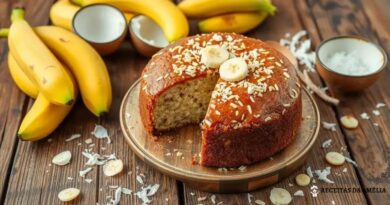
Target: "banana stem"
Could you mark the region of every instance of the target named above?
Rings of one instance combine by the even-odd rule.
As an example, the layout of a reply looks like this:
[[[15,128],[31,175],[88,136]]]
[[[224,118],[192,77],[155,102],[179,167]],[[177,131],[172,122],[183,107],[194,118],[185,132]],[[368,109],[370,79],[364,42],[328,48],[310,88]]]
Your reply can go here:
[[[24,20],[25,12],[23,8],[15,8],[12,10],[11,17],[11,21],[12,23],[20,20]]]
[[[7,28],[1,28],[0,31],[0,38],[7,38],[9,33],[9,29]]]

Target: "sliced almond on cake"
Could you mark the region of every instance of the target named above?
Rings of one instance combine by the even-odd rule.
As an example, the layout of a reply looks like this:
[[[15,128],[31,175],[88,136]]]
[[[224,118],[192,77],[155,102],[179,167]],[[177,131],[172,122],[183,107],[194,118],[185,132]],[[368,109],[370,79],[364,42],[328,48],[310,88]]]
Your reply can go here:
[[[224,62],[229,58],[229,53],[226,49],[221,47],[217,45],[212,45],[204,48],[201,52],[201,62],[207,66],[207,67],[216,68],[217,68]]]
[[[246,61],[241,58],[233,58],[224,62],[220,67],[219,71],[220,77],[224,80],[233,82],[235,81],[239,81],[245,78],[248,74],[248,67]]]

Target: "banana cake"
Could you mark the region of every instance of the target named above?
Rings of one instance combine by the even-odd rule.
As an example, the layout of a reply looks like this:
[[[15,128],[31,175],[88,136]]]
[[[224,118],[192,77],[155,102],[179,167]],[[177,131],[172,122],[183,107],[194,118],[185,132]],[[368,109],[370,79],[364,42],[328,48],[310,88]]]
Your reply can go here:
[[[178,41],[163,49],[153,56],[142,73],[140,98],[140,113],[145,129],[157,137],[166,131],[178,128],[189,124],[200,123],[202,138],[202,148],[199,163],[204,166],[225,167],[233,167],[252,164],[269,157],[283,149],[292,142],[298,132],[301,122],[302,109],[300,85],[293,66],[286,57],[262,41],[236,34],[226,33],[213,33],[189,37]]]

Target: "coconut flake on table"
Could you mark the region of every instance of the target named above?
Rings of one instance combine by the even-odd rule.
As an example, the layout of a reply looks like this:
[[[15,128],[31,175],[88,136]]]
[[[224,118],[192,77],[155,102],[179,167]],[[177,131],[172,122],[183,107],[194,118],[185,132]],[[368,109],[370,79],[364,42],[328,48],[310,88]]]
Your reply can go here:
[[[216,195],[212,195],[210,198],[213,204],[216,204]]]
[[[346,161],[352,164],[356,167],[358,166],[356,162],[357,161],[355,161],[348,157],[344,156]]]
[[[297,33],[293,36],[292,36],[290,41],[290,35],[289,33],[285,35],[285,38],[280,39],[280,44],[289,48],[290,50],[297,59],[299,63],[299,64],[304,65],[307,69],[309,71],[315,72],[315,52],[311,50],[311,41],[308,37],[305,41],[303,37],[307,36],[307,31],[303,30]]]
[[[82,152],[82,155],[87,158],[88,158],[88,162],[87,160],[86,165],[92,166],[93,165],[104,165],[107,161],[117,159],[115,155],[114,154],[108,155],[101,155],[97,153],[91,152],[90,150],[86,150]]]
[[[123,188],[119,187],[115,190],[114,197],[114,199],[111,199],[110,202],[112,205],[118,205],[121,199],[121,195],[122,189]]]
[[[329,140],[325,140],[322,144],[322,148],[325,148],[323,149],[328,148],[331,146],[332,140],[333,139],[327,139]]]
[[[121,190],[122,193],[125,194],[130,195],[132,192],[133,191],[127,188],[122,187]]]
[[[93,135],[97,138],[99,139],[103,139],[105,138],[107,139],[107,143],[110,144],[111,142],[111,138],[109,137],[107,129],[100,125],[97,125],[96,123],[94,130],[90,133]]]
[[[370,119],[370,116],[365,112],[364,112],[360,114],[360,116],[362,119],[366,119],[366,120]]]
[[[207,196],[203,196],[205,197],[198,197],[197,200],[198,202],[203,201],[207,199]]]
[[[333,183],[335,182],[327,178],[329,174],[330,176],[331,172],[331,168],[329,167],[324,168],[326,169],[320,170],[316,170],[314,171],[315,173],[318,177],[318,179],[327,183]]]
[[[336,130],[336,124],[335,123],[323,122],[322,121],[323,128],[329,130],[330,130],[335,132]]]
[[[372,109],[372,113],[376,116],[379,116],[380,115],[380,111],[375,109],[373,111]]]
[[[307,175],[311,178],[313,178],[313,174],[312,170],[310,166],[308,166],[306,170]]]
[[[254,196],[252,194],[248,193],[247,195],[248,203],[251,204],[252,203],[252,199]]]
[[[386,107],[386,104],[379,102],[378,104],[377,102],[376,108],[378,108],[378,109],[382,107]]]
[[[146,187],[142,187],[142,189],[134,194],[135,195],[140,199],[142,200],[142,205],[146,205],[150,203],[152,201],[149,198],[149,197],[154,195],[158,190],[160,186],[159,184],[153,184],[155,185],[150,185]]]
[[[139,175],[138,176],[137,174],[136,179],[140,184],[144,184],[142,177]]]
[[[68,138],[64,140],[67,142],[69,142],[76,139],[81,137],[81,134],[73,134]]]
[[[297,196],[302,196],[303,197],[304,196],[304,192],[302,190],[298,190],[292,195]]]
[[[92,167],[89,167],[84,170],[79,171],[79,176],[82,177],[86,177],[84,176],[92,170]]]

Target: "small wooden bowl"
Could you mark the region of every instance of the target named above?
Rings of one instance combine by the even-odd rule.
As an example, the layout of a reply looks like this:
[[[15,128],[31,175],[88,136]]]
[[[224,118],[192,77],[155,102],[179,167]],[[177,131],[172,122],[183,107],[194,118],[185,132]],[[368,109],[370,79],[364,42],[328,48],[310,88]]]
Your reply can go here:
[[[219,193],[229,193],[248,192],[276,183],[283,178],[288,176],[303,164],[310,153],[310,150],[317,138],[320,126],[320,118],[318,108],[314,100],[306,90],[302,88],[302,103],[303,113],[301,126],[295,140],[286,148],[273,156],[272,159],[264,160],[249,166],[245,171],[238,170],[220,171],[216,168],[192,164],[192,157],[197,156],[200,152],[202,143],[199,125],[192,125],[167,133],[155,140],[153,136],[149,135],[144,128],[139,111],[139,95],[141,87],[138,80],[132,85],[123,99],[120,110],[120,123],[123,134],[130,147],[138,157],[159,171],[165,174],[183,182],[190,186],[203,191]]]
[[[361,91],[375,83],[380,78],[387,63],[387,57],[385,51],[379,46],[362,37],[354,36],[337,36],[323,41],[316,50],[316,61],[317,69],[320,74],[333,89],[333,90],[345,92],[356,92]],[[338,68],[330,68],[328,60],[329,54],[333,54],[337,52],[343,52],[347,53],[354,52],[360,59],[365,61],[365,64],[371,67],[372,71],[361,75],[347,74],[340,72]]]
[[[129,23],[129,30],[132,42],[138,52],[147,57],[151,57],[153,55],[161,49],[167,46],[170,43],[166,39],[162,30],[153,20],[146,16],[142,15],[134,16]]]
[[[75,15],[72,21],[72,28],[75,33],[83,39],[92,45],[101,55],[107,55],[112,53],[117,50],[122,43],[124,39],[126,34],[126,30],[127,22],[125,17],[121,11],[115,7],[107,4],[93,4],[88,6],[81,8]]]

